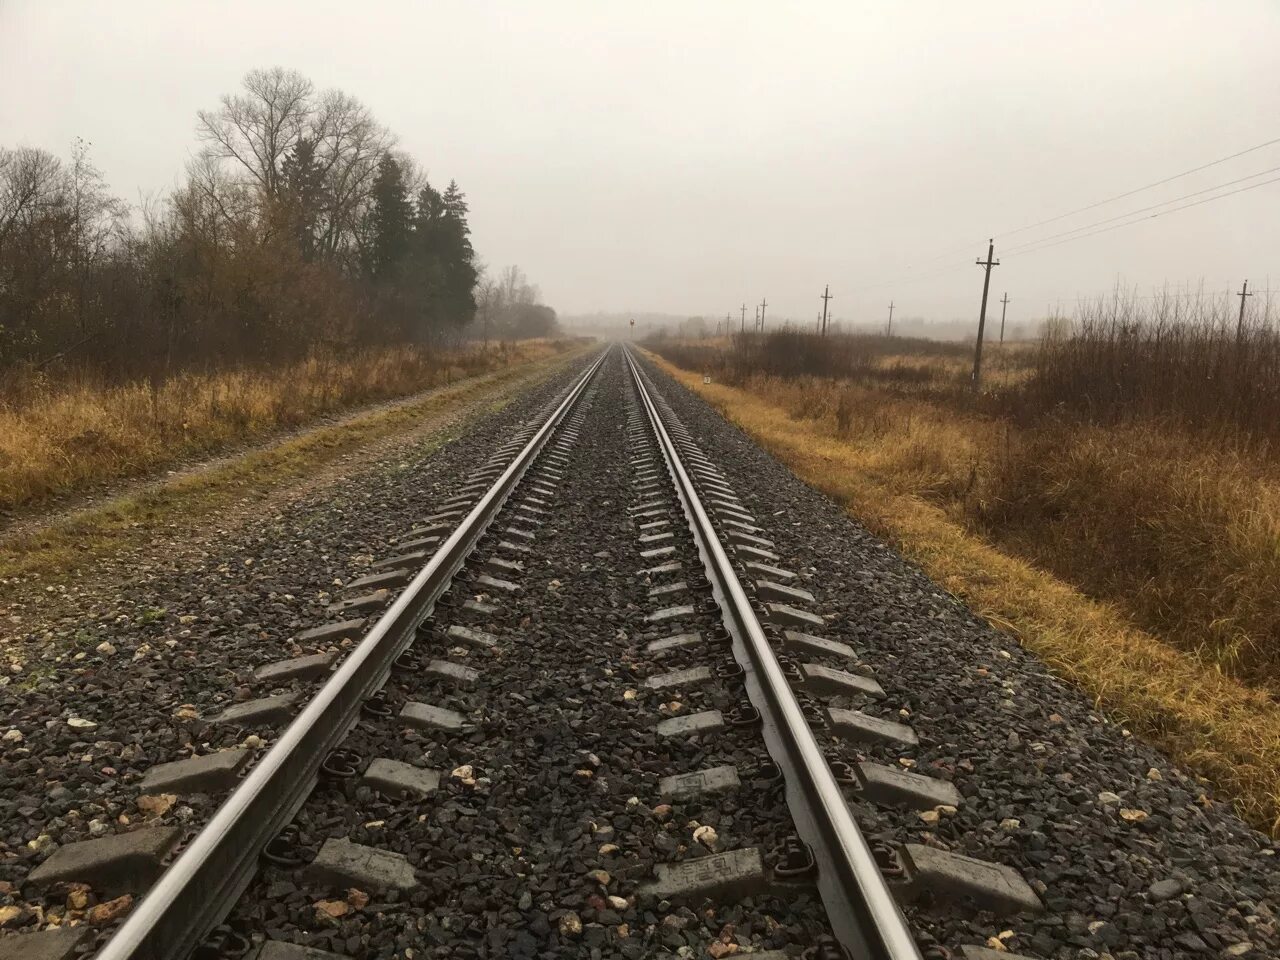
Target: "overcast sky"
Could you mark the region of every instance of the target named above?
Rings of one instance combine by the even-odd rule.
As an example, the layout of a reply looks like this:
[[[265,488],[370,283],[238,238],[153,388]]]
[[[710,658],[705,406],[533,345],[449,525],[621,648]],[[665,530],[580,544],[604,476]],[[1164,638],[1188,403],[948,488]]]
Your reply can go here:
[[[561,313],[631,310],[716,315],[769,298],[769,316],[814,320],[824,283],[831,283],[835,314],[861,321],[881,316],[891,298],[902,316],[974,317],[982,279],[974,261],[994,233],[997,251],[1280,166],[1280,144],[1074,217],[1010,236],[1013,230],[1280,137],[1280,4],[1274,0],[966,3],[601,2],[452,3],[302,0],[103,2],[0,0],[0,144],[40,146],[66,156],[72,137],[83,136],[115,191],[127,199],[172,188],[195,147],[194,120],[253,67],[282,65],[360,97],[441,184],[455,177],[470,198],[476,247],[489,265],[520,264]],[[1120,278],[1144,288],[1203,280],[1210,289],[1280,286],[1280,187],[1279,182],[1151,221],[1004,260],[993,274],[993,296],[1009,291],[1011,319],[1043,312],[1047,303],[1105,290]]]

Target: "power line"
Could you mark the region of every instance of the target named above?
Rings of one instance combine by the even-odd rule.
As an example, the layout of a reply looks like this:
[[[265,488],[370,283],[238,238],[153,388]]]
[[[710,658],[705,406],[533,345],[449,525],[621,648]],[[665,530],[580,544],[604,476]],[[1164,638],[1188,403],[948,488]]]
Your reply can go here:
[[[975,262],[984,269],[984,280],[978,329],[975,346],[975,354],[972,378],[972,389],[976,394],[980,387],[982,351],[985,323],[985,316],[988,298],[990,276],[992,268],[999,265],[1000,261],[994,259],[993,255],[994,247],[993,241],[989,239],[989,247],[986,261],[980,260]]]
[[[1212,192],[1269,174],[1280,171],[1280,165],[1263,171],[1177,197],[1095,222],[1056,234],[1023,243],[1006,251],[1006,255],[1011,255],[1025,248],[1116,221],[1201,195]]]
[[[1238,296],[1237,292],[1230,289],[1215,289],[1183,292],[1165,292],[1143,295],[1126,293],[1122,294],[1126,300],[1141,300],[1226,298],[1232,296]],[[1092,300],[1112,296],[1112,292],[1102,294],[1086,295],[1078,294],[1071,296],[1059,296],[1047,298],[1058,301],[1074,299],[1077,301]],[[1262,295],[1280,293],[1280,291],[1264,290],[1258,290],[1249,292],[1250,297],[1255,293]]]
[[[1098,201],[1062,214],[1011,230],[998,232],[994,235],[1006,238],[1090,210],[1171,182],[1276,144],[1280,144],[1280,138],[1275,138],[1223,157],[1219,158],[1154,182]],[[928,259],[919,261],[922,266],[930,264],[977,244],[981,240],[975,240],[972,244],[968,243],[950,248]],[[905,281],[925,278],[910,276],[914,266],[910,266],[901,279]],[[890,280],[876,285],[894,284],[898,280]],[[1026,245],[1043,242],[1047,237],[1040,240],[1030,241]]]
[[[1132,217],[1207,193],[1216,191],[1275,172],[1280,171],[1280,165],[1263,171],[1157,203],[1052,235],[1025,242],[1005,252],[1006,257],[1031,252],[1057,245],[1049,241],[1067,242],[1071,239],[1080,239],[1130,224],[1119,224],[1099,230],[1091,229]],[[965,264],[956,264],[913,276],[907,275],[860,286],[858,290],[903,284],[933,278],[963,269]],[[1131,221],[1133,223],[1197,205],[1193,203]],[[1262,186],[1276,181],[1272,179],[1252,186]],[[1218,196],[1225,197],[1241,191],[1231,191]],[[1197,203],[1207,202],[1220,197],[1210,197]]]
[[[1034,246],[1030,249],[1024,249],[1015,255],[1023,255],[1036,252],[1075,240],[1082,239],[1113,230],[1132,225],[1162,216],[1166,214],[1173,213],[1240,193],[1245,192],[1280,181],[1280,176],[1255,184],[1239,188],[1217,196],[1209,197],[1167,210],[1147,215],[1138,219],[1101,228],[1088,233],[1069,237],[1039,246]]]
[[[999,235],[1006,237],[1078,214],[1159,186],[1275,144],[1280,143],[1280,138],[1276,138],[1219,159],[1201,165],[1155,182],[1114,196],[1054,217],[1049,218]]]

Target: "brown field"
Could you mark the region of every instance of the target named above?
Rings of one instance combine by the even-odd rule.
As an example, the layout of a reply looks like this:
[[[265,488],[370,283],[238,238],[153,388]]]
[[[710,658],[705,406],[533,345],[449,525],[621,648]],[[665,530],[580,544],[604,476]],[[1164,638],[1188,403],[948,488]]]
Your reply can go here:
[[[404,345],[337,354],[318,353],[300,362],[267,369],[236,369],[207,373],[185,373],[156,382],[144,380],[112,385],[88,371],[60,372],[56,379],[35,374],[12,375],[0,388],[0,513],[34,509],[56,497],[76,493],[110,482],[144,476],[186,460],[214,455],[361,405],[403,397],[465,378],[549,357],[568,349],[571,341],[531,340],[444,350]]]
[[[1230,790],[1253,821],[1273,828],[1280,813],[1280,708],[1280,609],[1273,598],[1280,579],[1280,468],[1271,452],[1271,429],[1255,412],[1269,402],[1263,370],[1275,343],[1237,345],[1221,337],[1181,346],[1182,365],[1171,364],[1131,332],[1129,342],[1089,342],[1086,336],[990,349],[983,392],[969,390],[972,345],[890,342],[878,337],[839,346],[803,345],[820,373],[808,372],[784,343],[654,343],[653,350],[688,371],[713,373],[710,387],[691,374],[682,377],[816,486],[833,495],[1001,627],[1015,633],[1090,692]],[[1108,361],[1127,366],[1129,399],[1101,372]],[[1189,396],[1184,385],[1214,363],[1218,375]],[[1222,363],[1240,357],[1240,380],[1231,378]],[[836,376],[833,363],[851,364]]]

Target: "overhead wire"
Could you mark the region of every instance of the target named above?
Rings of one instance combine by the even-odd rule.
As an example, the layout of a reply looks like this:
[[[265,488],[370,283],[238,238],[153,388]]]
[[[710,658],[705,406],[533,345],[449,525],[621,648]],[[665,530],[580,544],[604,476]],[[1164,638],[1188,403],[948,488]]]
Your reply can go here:
[[[997,238],[1005,238],[1076,215],[1166,184],[1185,177],[1280,143],[1280,136],[1225,156],[1210,161],[1181,172],[1067,212],[1010,230],[998,232],[992,235]],[[902,277],[876,283],[871,286],[877,286],[928,278],[937,274],[931,273],[915,276],[911,274],[915,267],[909,267]],[[919,262],[922,266],[927,265],[950,256],[954,253],[967,248],[969,244],[952,247],[945,252]],[[1152,209],[1211,190],[1241,182],[1253,177],[1245,177],[1217,187],[1197,192],[1144,209]],[[1097,226],[1116,218],[1111,218],[1088,226],[1084,226],[1060,234],[1054,235],[1053,239],[1070,233],[1089,229],[1089,226]],[[1050,238],[1041,238],[1038,240],[1028,241],[1021,246],[1030,246],[1041,243]],[[1131,216],[1140,211],[1133,211],[1123,216]],[[1262,176],[1270,170],[1252,176]],[[974,246],[980,245],[980,240],[975,240]]]
[[[1199,190],[1125,213],[1087,224],[1053,235],[1026,242],[1004,250],[1003,255],[1010,256],[1025,248],[1119,220],[1134,216],[1207,193],[1215,191],[1279,171],[1280,165],[1263,171],[1220,184]]]
[[[1176,212],[1275,183],[1280,182],[1280,177],[1274,178],[1211,197],[1205,198],[1167,210],[1149,214],[1134,220],[1109,226],[1076,236],[1071,236],[1028,249],[1021,249],[1006,256],[1021,256],[1077,240],[1129,226],[1172,213]]]
[[[1220,158],[1163,179],[1096,202],[1083,207],[1012,230],[994,234],[1000,237],[1007,237],[1072,216],[1171,182],[1256,151],[1280,143],[1280,138],[1275,138],[1225,157]]]

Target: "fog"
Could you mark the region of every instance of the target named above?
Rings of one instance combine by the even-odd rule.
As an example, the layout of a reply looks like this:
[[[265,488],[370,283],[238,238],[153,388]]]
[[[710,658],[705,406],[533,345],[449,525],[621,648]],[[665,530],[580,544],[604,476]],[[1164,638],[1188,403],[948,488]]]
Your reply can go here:
[[[439,183],[455,177],[470,199],[476,249],[495,268],[517,262],[560,313],[635,312],[738,317],[767,297],[767,319],[813,322],[829,283],[834,317],[863,322],[883,318],[892,299],[900,316],[949,321],[976,317],[987,237],[997,239],[992,299],[1007,291],[1014,323],[1123,282],[1144,291],[1161,284],[1269,290],[1280,272],[1280,182],[1092,236],[1018,253],[1016,246],[1178,197],[1209,198],[1195,192],[1280,166],[1280,143],[1121,200],[1028,230],[1014,231],[1280,137],[1280,6],[1273,2],[1019,3],[806,4],[755,3],[539,3],[85,2],[2,0],[0,10],[0,144],[42,147],[66,157],[73,137],[84,137],[114,191],[133,202],[172,189],[196,149],[196,110],[213,107],[253,67],[282,65],[363,99]]]

